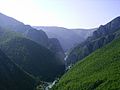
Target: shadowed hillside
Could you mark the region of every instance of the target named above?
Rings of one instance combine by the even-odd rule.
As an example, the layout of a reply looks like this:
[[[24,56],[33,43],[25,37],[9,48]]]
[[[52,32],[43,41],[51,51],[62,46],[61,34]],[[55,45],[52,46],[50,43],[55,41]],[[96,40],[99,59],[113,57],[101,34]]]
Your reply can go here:
[[[0,50],[0,90],[33,90],[35,87],[36,82],[34,78],[28,74],[11,60]]]

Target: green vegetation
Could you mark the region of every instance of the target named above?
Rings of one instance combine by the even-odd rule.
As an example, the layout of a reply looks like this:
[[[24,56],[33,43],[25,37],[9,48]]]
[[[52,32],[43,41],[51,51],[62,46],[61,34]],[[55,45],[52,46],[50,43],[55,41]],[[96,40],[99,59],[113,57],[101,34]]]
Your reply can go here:
[[[120,17],[116,17],[116,18],[112,20],[106,24],[105,25],[101,25],[97,30],[93,32],[93,35],[89,37],[83,42],[78,45],[74,48],[72,50],[69,54],[67,59],[66,62],[67,60],[67,65],[74,64],[79,60],[81,60],[96,50],[106,45],[117,38],[119,38],[120,36]]]
[[[17,65],[13,62],[0,50],[0,90],[33,90],[35,87],[36,80],[27,73]]]
[[[19,33],[17,33],[13,31],[1,28],[0,29],[0,43],[3,44],[16,37],[23,37],[23,35]]]
[[[50,81],[54,80],[57,76],[63,73],[65,68],[64,69],[64,64],[58,59],[55,57],[54,53],[53,53],[49,50],[42,46],[36,43],[35,42],[24,37],[18,33],[11,31],[4,30],[6,31],[3,30],[5,29],[0,29],[0,47],[3,52],[12,60],[17,64],[23,69],[27,72],[31,74],[36,77],[39,77],[40,79],[41,80]]]
[[[73,68],[68,71],[60,80],[53,88],[52,90],[120,90],[120,38],[113,41],[109,44],[100,49],[99,49],[93,53],[77,63],[77,64],[73,66]]]

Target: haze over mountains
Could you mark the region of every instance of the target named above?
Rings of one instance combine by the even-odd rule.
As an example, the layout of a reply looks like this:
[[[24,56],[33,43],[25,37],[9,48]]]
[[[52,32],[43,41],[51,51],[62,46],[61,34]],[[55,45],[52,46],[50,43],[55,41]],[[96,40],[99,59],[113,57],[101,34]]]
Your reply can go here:
[[[19,21],[15,20],[15,19],[2,14],[0,14],[0,20],[1,18],[0,27],[8,30],[10,30],[15,31],[20,33],[24,36],[36,42],[45,47],[49,49],[52,48],[52,43],[50,43],[50,41],[48,37],[45,32],[41,31],[39,31],[33,28],[29,25],[26,25]],[[63,52],[62,47],[60,51],[59,49],[60,52],[59,53],[61,53],[61,56],[63,54],[62,58],[63,57],[64,59],[64,55]],[[56,53],[57,53],[56,51],[52,51]],[[59,47],[61,47],[60,44]],[[55,47],[54,45],[53,47]]]
[[[39,26],[33,26],[27,25],[10,17],[0,13],[0,90],[49,90],[49,84],[53,83],[50,90],[119,90],[120,88],[120,31],[120,17],[117,17],[111,21],[106,24],[94,29],[69,29],[61,27],[53,27],[45,26],[47,27]],[[57,81],[57,83],[54,82]]]
[[[96,30],[96,28],[94,29],[69,29],[61,27],[57,27],[53,26],[55,27],[43,26],[32,26],[35,28],[39,30],[41,30],[45,31],[49,38],[57,38],[59,40],[62,47],[65,52],[69,50],[78,44],[84,41],[87,37],[92,35],[92,32]]]
[[[86,40],[82,43],[78,45],[73,49],[69,55],[69,57],[67,59],[68,63],[67,61],[68,65],[71,61],[71,63],[75,63],[77,60],[81,60],[82,59],[97,49],[107,44],[118,37],[119,35],[119,31],[118,31],[120,27],[120,17],[118,17],[116,18],[110,22],[105,25],[101,25],[96,31],[94,31],[92,36],[87,38],[87,40]]]
[[[24,25],[24,24],[12,18],[2,14],[0,14],[0,48],[11,60],[28,73],[34,76],[35,77],[39,77],[41,81],[42,80],[48,81],[52,81],[63,73],[65,69],[64,58],[64,54],[63,50],[60,45],[58,40],[54,39],[49,39],[45,33],[45,32],[37,30],[28,25]]]

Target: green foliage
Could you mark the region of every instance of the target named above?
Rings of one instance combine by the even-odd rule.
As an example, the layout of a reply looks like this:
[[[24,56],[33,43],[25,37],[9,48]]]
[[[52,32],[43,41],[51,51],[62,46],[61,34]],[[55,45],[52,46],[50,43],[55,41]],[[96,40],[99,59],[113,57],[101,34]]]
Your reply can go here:
[[[22,69],[12,61],[0,50],[0,90],[33,90],[35,86],[36,81],[35,80],[35,79],[28,74]]]
[[[13,31],[1,28],[0,29],[0,43],[5,43],[12,39],[12,38],[19,37],[23,37],[23,35],[19,33],[17,33]]]
[[[74,65],[72,69],[67,72],[53,88],[52,90],[120,90],[120,38],[116,40],[115,40],[111,43],[107,45],[100,49],[99,49],[81,61],[80,61],[75,65]]]
[[[81,60],[96,50],[102,47],[116,39],[120,37],[120,28],[115,30],[113,31],[115,32],[112,32],[105,35],[101,33],[98,38],[96,34],[96,38],[94,35],[90,37],[85,41],[82,43],[78,45],[74,48],[72,50],[69,54],[67,60],[66,60],[68,65],[76,63],[78,60]],[[107,31],[109,32],[109,30]],[[102,30],[101,32],[103,32]]]
[[[64,65],[61,61],[60,63],[60,60],[55,57],[54,53],[53,53],[49,50],[42,46],[36,43],[35,42],[24,37],[18,33],[12,32],[13,31],[8,31],[0,30],[0,47],[3,52],[12,60],[17,64],[23,69],[27,72],[35,76],[35,77],[39,77],[41,80],[50,81],[54,80],[54,78],[55,78],[59,75],[63,73],[65,68],[64,69]]]

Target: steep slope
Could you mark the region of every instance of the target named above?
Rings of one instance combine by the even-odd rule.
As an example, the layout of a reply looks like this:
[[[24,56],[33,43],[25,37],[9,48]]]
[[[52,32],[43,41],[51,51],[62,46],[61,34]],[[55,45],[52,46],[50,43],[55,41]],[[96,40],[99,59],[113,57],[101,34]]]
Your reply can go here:
[[[34,77],[32,77],[25,72],[14,63],[0,50],[0,90],[34,90],[35,86],[34,86],[36,81],[32,78]]]
[[[56,52],[57,55],[58,52],[52,50],[50,47],[54,48],[58,47],[54,45],[55,46],[49,46],[53,44],[49,42],[51,41],[50,40],[47,36],[45,32],[41,30],[39,31],[33,28],[29,25],[25,25],[25,24],[19,21],[15,20],[15,19],[0,13],[0,27],[5,29],[14,31],[18,32],[22,34],[28,38],[32,40],[45,47],[49,49],[54,52]],[[62,45],[58,46],[61,48],[61,53],[63,52],[63,48],[62,50],[61,46]],[[57,43],[59,43],[58,41]]]
[[[81,61],[78,62],[72,69],[67,72],[53,88],[52,90],[120,90],[120,38],[115,40],[114,41],[100,49],[96,51]]]
[[[36,35],[32,36],[31,37],[33,31],[33,34],[37,31],[29,25],[24,25],[22,22],[18,21],[11,17],[5,15],[1,13],[0,14],[0,27],[5,29],[14,31],[22,33],[24,35],[26,35],[27,34],[30,39],[34,40],[34,36]],[[47,35],[42,31],[39,31],[39,44],[44,45],[42,46],[47,46],[48,41],[47,43],[46,39]]]
[[[61,45],[58,40],[54,38],[55,39],[51,38],[48,38],[46,34],[44,34],[46,33],[41,30],[37,30],[33,29],[31,30],[26,30],[28,31],[24,33],[24,37],[25,36],[30,39],[43,46],[47,48],[51,51],[57,56],[59,57],[57,58],[61,57],[59,58],[63,61],[65,56],[64,52],[61,46]],[[44,43],[45,42],[47,43]],[[59,54],[60,53],[62,54]]]
[[[54,55],[59,59],[64,63],[65,63],[64,59],[65,55],[63,50],[58,40],[59,39],[54,38],[50,38],[49,41],[51,44],[49,44],[49,47],[52,52],[56,54]]]
[[[41,31],[43,30],[39,31],[34,29],[30,29],[26,30],[26,32],[24,33],[24,37],[25,36],[34,41],[43,46],[48,48],[49,44],[49,40],[45,32]]]
[[[94,29],[87,29],[89,30],[85,29],[69,29],[61,27],[54,27],[44,26],[46,27],[42,26],[35,26],[33,27],[39,30],[42,29],[44,31],[45,31],[49,38],[56,38],[60,41],[60,45],[61,44],[63,49],[65,50],[63,51],[66,51],[72,48],[79,43],[85,40],[88,36],[92,35],[92,31],[93,33]]]
[[[0,47],[2,51],[4,51],[5,54],[16,63],[26,71],[31,74],[35,76],[40,78],[41,80],[50,81],[54,80],[54,78],[55,78],[64,72],[65,66],[64,67],[64,62],[57,57],[56,58],[55,54],[48,49],[42,46],[37,43],[36,43],[31,40],[27,39],[19,34],[15,32],[4,30],[5,29],[0,29]]]
[[[91,53],[97,49],[102,47],[103,46],[107,44],[113,40],[120,36],[120,17],[118,17],[116,18],[110,22],[105,25],[101,25],[96,31],[94,31],[92,36],[87,38],[87,40],[86,40],[82,43],[78,45],[72,50],[71,51],[69,55],[68,56],[67,61],[67,65],[73,64],[77,62],[76,61],[83,59],[83,58]]]

